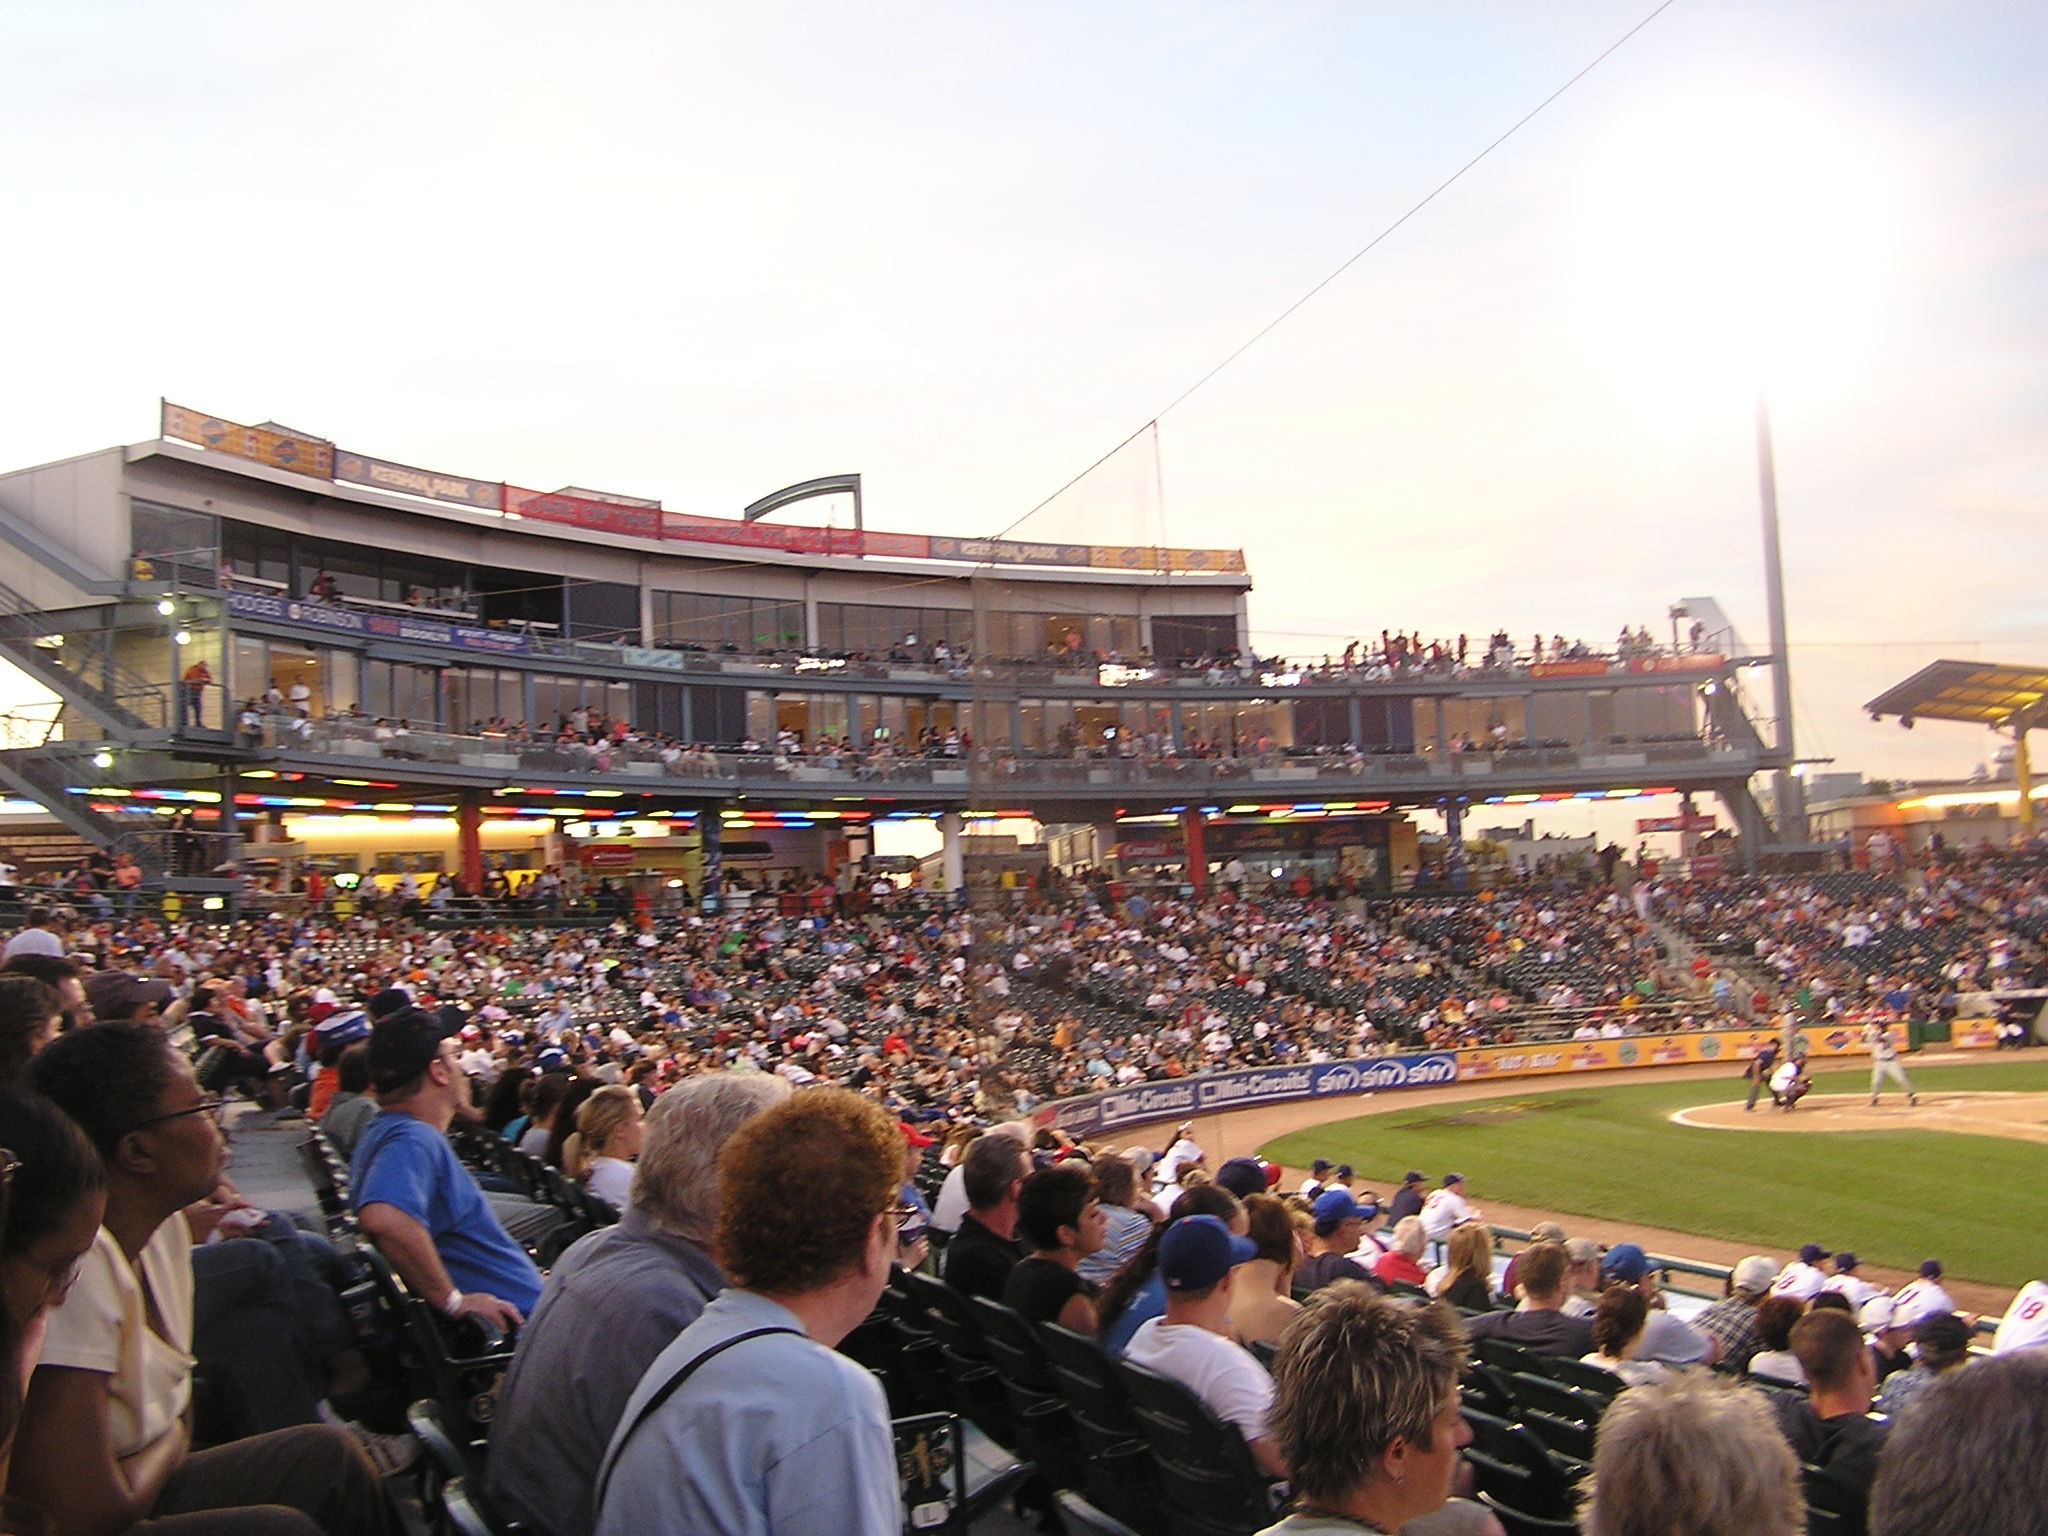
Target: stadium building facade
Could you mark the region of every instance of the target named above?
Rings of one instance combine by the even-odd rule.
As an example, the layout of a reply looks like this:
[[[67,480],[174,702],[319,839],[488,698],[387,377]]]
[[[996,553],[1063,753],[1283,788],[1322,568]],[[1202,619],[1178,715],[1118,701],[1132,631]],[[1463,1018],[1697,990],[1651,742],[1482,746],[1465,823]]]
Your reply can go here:
[[[1387,891],[1412,867],[1414,840],[1401,812],[1581,796],[1677,792],[1721,795],[1758,847],[1752,775],[1786,766],[1744,709],[1741,660],[1707,644],[1651,654],[1388,668],[1256,661],[1247,643],[1250,578],[1240,552],[1016,543],[705,518],[576,487],[548,494],[376,460],[277,426],[250,428],[166,406],[162,438],[0,475],[0,533],[13,555],[0,597],[0,652],[60,701],[9,715],[0,778],[76,838],[133,852],[154,884],[232,899],[245,872],[272,857],[370,877],[416,868],[475,885],[488,863],[516,870],[563,860],[717,890],[728,866],[837,873],[873,851],[868,829],[882,816],[935,816],[946,838],[940,878],[959,888],[967,824],[1004,813],[1091,832],[1087,844],[1125,867],[1182,868],[1193,881],[1235,856]],[[563,727],[630,721],[633,740],[566,741]]]

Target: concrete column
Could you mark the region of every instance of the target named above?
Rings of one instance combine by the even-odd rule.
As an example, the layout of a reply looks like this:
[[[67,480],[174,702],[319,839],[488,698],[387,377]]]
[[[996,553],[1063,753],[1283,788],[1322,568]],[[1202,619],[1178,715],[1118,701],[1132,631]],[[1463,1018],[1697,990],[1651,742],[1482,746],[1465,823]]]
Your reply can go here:
[[[484,874],[480,832],[481,822],[482,795],[476,791],[463,791],[457,806],[457,825],[460,855],[461,887],[465,894],[480,895],[483,889]]]
[[[964,852],[962,836],[963,824],[961,814],[955,810],[947,810],[938,817],[938,826],[943,840],[942,863],[942,876],[946,893],[955,893],[964,889]]]
[[[700,906],[707,899],[715,901],[722,893],[722,804],[718,802],[705,802],[698,807],[698,826],[701,854],[701,885],[699,893]]]
[[[2021,721],[2014,726],[2014,770],[2018,795],[2018,835],[2023,842],[2034,837],[2035,817],[2031,795],[2032,779],[2027,725]]]
[[[1466,889],[1466,867],[1462,844],[1463,800],[1453,797],[1446,802],[1444,811],[1446,834],[1446,873],[1448,883],[1453,890]]]
[[[1208,875],[1204,833],[1205,819],[1201,808],[1190,806],[1182,812],[1187,881],[1199,896],[1206,891]]]

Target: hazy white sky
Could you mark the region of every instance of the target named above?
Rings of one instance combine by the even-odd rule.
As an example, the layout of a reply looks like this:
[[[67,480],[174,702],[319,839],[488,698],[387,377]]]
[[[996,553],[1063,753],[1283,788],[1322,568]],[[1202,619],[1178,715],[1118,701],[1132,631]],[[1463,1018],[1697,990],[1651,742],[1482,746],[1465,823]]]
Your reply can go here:
[[[159,395],[242,420],[279,419],[376,454],[463,474],[663,496],[669,507],[722,514],[795,479],[858,469],[876,526],[978,535],[1007,525],[1112,446],[1650,11],[1654,3],[631,5],[150,4],[13,7],[0,17],[7,366],[0,374],[0,464],[22,465],[152,434]],[[1774,391],[1802,749],[1875,774],[1966,772],[1991,744],[1966,728],[1869,726],[1856,706],[1936,654],[2048,660],[2041,578],[2048,471],[2048,12],[2036,4],[1681,1],[1160,427],[1161,517],[1146,451],[1045,512],[1026,531],[1247,548],[1255,635],[1267,650],[1313,653],[1387,626],[1610,638],[1623,620],[1662,631],[1668,601],[1707,592],[1762,638],[1751,399],[1760,376]]]

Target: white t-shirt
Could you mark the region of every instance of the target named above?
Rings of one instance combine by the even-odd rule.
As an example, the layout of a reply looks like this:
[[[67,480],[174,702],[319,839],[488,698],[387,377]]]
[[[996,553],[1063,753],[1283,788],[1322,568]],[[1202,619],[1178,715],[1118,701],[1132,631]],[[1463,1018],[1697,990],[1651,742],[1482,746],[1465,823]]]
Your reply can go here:
[[[1815,1266],[1796,1260],[1787,1265],[1772,1283],[1770,1294],[1790,1297],[1807,1303],[1822,1290],[1827,1277]]]
[[[957,1232],[969,1206],[964,1186],[964,1165],[955,1165],[948,1173],[942,1184],[930,1223],[933,1228],[949,1235]]]
[[[179,1421],[189,1405],[194,1319],[190,1232],[180,1212],[165,1220],[139,1254],[141,1270],[173,1342],[168,1343],[149,1327],[142,1281],[104,1226],[85,1256],[77,1280],[63,1304],[51,1310],[39,1364],[78,1369],[106,1375],[111,1449],[118,1458],[136,1454],[171,1432],[183,1433]]]
[[[1924,1318],[1939,1313],[1956,1311],[1955,1303],[1937,1280],[1923,1278],[1912,1281],[1895,1294],[1895,1327],[1907,1327]]]
[[[1154,1171],[1155,1182],[1161,1187],[1172,1187],[1178,1180],[1181,1170],[1202,1160],[1203,1152],[1190,1138],[1182,1137],[1175,1142],[1160,1160]]]
[[[1237,1427],[1247,1443],[1263,1437],[1274,1393],[1271,1375],[1245,1350],[1226,1338],[1194,1325],[1168,1323],[1163,1316],[1142,1323],[1124,1352],[1124,1359],[1182,1383],[1199,1396],[1220,1419]]]
[[[1424,1202],[1420,1217],[1426,1236],[1433,1240],[1441,1240],[1460,1222],[1471,1219],[1473,1212],[1468,1202],[1455,1189],[1441,1188],[1430,1193]]]
[[[2048,1344],[2048,1284],[2036,1281],[2029,1283],[2017,1294],[1997,1328],[1992,1353],[2001,1354]]]

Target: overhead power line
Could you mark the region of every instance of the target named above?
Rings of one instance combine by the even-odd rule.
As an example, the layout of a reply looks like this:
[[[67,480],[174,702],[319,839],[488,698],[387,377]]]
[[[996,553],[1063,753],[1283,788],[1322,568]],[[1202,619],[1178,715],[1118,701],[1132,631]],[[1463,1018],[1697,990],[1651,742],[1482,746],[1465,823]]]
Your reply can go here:
[[[1654,9],[1384,229],[1201,376],[1143,424],[1043,500],[1005,526],[993,537],[1002,538],[1092,473],[1198,391],[1309,302],[1579,82],[1677,1],[1663,0]]]

